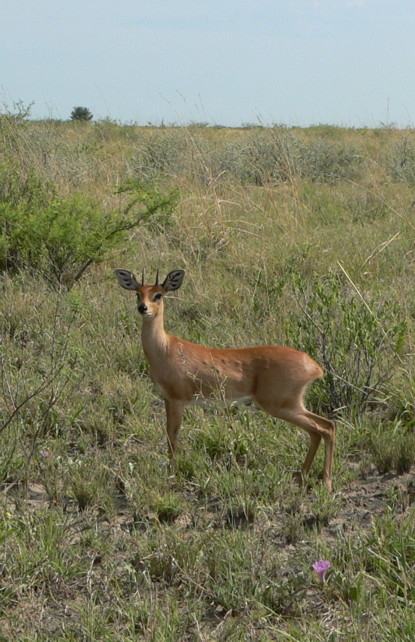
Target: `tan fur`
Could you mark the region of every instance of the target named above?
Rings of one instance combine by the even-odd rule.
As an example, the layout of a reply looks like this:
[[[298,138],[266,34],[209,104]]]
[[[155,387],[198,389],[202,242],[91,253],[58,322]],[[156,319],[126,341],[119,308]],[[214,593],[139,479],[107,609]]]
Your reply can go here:
[[[170,455],[174,456],[177,445],[177,437],[185,406],[195,400],[218,395],[229,401],[252,400],[271,415],[285,420],[307,431],[310,436],[311,444],[302,468],[304,473],[308,473],[322,437],[325,443],[325,457],[323,478],[328,488],[332,489],[332,470],[335,435],[333,422],[308,411],[303,405],[303,397],[307,385],[314,380],[323,376],[322,368],[306,353],[289,348],[275,345],[240,349],[220,349],[204,347],[166,333],[164,327],[164,312],[163,297],[166,293],[162,285],[141,285],[134,288],[128,284],[127,289],[136,289],[139,307],[145,306],[141,336],[143,348],[150,365],[150,377],[164,398],[166,407],[168,444]],[[164,295],[155,302],[154,297],[158,293]]]

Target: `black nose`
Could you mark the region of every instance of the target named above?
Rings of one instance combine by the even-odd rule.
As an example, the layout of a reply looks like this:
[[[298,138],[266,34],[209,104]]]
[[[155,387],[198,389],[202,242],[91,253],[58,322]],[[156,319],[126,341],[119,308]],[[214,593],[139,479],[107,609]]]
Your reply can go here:
[[[138,311],[142,314],[144,314],[148,310],[147,306],[143,303],[138,306]]]

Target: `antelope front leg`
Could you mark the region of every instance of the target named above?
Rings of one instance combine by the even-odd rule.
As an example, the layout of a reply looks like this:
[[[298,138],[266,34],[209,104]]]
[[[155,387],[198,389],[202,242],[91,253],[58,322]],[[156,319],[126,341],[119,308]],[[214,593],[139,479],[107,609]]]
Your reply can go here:
[[[177,437],[181,424],[185,403],[179,400],[171,399],[165,399],[166,416],[167,444],[170,458],[173,459],[175,455],[177,444]]]

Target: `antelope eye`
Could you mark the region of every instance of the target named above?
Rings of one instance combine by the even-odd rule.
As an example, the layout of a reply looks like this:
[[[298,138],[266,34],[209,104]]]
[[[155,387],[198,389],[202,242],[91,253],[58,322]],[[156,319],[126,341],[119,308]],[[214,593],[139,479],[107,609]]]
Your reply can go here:
[[[161,299],[162,297],[162,293],[158,293],[154,296],[153,301],[157,301]]]

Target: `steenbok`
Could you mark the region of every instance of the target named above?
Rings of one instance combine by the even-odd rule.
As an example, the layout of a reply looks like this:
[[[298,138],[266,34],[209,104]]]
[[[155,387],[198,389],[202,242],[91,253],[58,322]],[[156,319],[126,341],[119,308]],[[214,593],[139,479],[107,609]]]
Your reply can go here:
[[[164,296],[180,288],[185,274],[183,270],[175,270],[169,273],[161,285],[158,281],[158,272],[154,285],[144,284],[144,273],[140,285],[132,272],[122,269],[116,269],[115,274],[122,288],[136,292],[139,312],[143,319],[141,336],[144,352],[149,362],[151,379],[164,399],[167,419],[167,435],[169,454],[174,457],[177,444],[177,438],[185,406],[195,400],[211,398],[218,390],[225,400],[246,402],[252,401],[273,416],[287,421],[307,431],[310,437],[310,446],[302,468],[304,474],[308,473],[322,438],[325,444],[325,455],[323,479],[328,489],[332,490],[332,470],[335,436],[333,421],[310,412],[304,407],[303,399],[307,384],[323,376],[322,368],[306,353],[278,345],[232,349],[219,349],[205,347],[166,333],[164,326]]]

